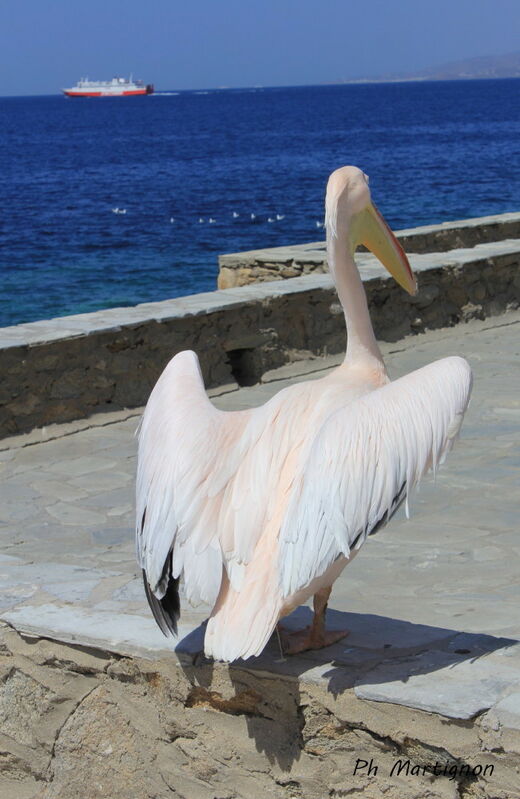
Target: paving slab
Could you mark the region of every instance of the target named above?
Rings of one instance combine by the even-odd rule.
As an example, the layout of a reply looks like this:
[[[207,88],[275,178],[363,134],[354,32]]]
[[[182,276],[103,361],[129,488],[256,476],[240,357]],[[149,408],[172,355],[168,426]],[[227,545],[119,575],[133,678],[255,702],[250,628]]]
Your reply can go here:
[[[459,442],[435,480],[427,479],[411,502],[411,520],[399,514],[385,530],[367,542],[361,554],[334,585],[328,624],[351,629],[351,635],[330,649],[282,660],[274,640],[262,656],[242,665],[261,674],[292,674],[309,684],[320,683],[336,694],[352,688],[360,699],[413,707],[457,719],[468,719],[491,708],[510,721],[516,712],[520,687],[519,520],[520,315],[517,311],[381,345],[392,378],[450,353],[468,358],[475,372],[474,393]],[[5,440],[1,442],[0,617],[21,632],[122,654],[189,664],[200,655],[207,608],[183,609],[179,641],[164,638],[157,630],[147,606],[134,557],[133,530],[133,489],[138,411],[106,414]],[[257,405],[296,380],[319,378],[340,361],[337,357],[300,361],[265,374],[262,384],[245,388],[225,387],[211,393],[216,406],[229,411]],[[286,623],[296,626],[310,619],[308,608],[299,608]]]

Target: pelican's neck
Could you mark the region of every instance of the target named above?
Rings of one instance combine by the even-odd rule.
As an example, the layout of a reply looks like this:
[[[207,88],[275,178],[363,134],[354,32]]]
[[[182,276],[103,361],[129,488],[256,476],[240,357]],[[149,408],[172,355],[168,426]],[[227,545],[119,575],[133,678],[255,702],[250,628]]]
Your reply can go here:
[[[327,248],[329,269],[334,280],[339,298],[344,312],[347,330],[347,346],[345,362],[350,364],[357,363],[375,367],[379,366],[384,370],[383,359],[374,334],[369,314],[366,295],[360,275],[349,247],[348,236],[344,235],[339,238],[329,233],[327,237]]]

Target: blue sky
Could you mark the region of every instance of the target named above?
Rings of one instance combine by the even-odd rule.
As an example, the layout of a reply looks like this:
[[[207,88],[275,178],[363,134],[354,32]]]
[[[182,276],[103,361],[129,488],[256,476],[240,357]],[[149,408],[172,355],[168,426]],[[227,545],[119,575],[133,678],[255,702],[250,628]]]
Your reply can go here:
[[[399,71],[410,71],[465,57],[506,53],[519,49],[520,0],[305,0],[147,0],[0,0],[0,95],[54,93],[85,75],[98,80],[129,72],[162,90],[232,86],[312,84]]]

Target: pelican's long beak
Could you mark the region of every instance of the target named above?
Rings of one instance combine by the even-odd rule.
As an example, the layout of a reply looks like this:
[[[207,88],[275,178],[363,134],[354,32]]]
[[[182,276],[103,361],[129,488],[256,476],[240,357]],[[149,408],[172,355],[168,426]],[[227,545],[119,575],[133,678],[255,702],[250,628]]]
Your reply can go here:
[[[410,294],[415,294],[417,290],[417,285],[415,277],[412,271],[407,257],[403,249],[376,206],[371,201],[364,210],[358,214],[355,223],[355,237],[352,243],[354,247],[362,244],[373,253],[398,283],[403,288]]]

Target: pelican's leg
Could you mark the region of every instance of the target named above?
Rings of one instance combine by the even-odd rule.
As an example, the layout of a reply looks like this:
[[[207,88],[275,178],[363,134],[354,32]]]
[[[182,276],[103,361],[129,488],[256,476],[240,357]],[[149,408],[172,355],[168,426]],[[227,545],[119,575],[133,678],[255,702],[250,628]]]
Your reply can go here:
[[[328,601],[332,588],[328,587],[322,589],[315,594],[313,600],[314,615],[311,625],[300,631],[289,632],[278,626],[281,637],[284,654],[294,654],[311,649],[319,649],[337,642],[349,634],[349,629],[329,631],[325,630],[325,619]]]

